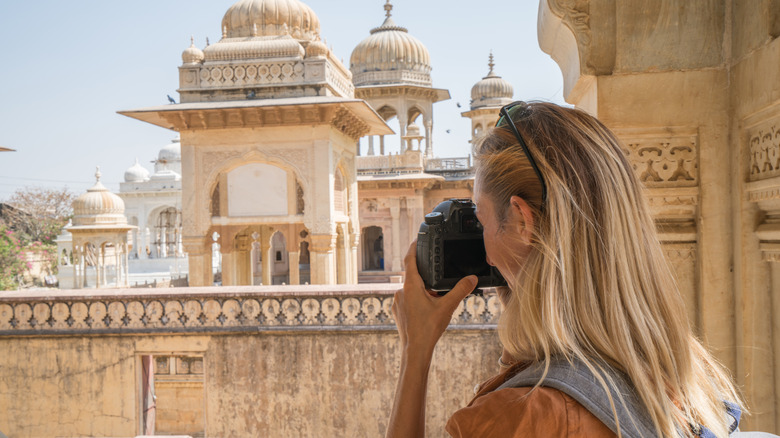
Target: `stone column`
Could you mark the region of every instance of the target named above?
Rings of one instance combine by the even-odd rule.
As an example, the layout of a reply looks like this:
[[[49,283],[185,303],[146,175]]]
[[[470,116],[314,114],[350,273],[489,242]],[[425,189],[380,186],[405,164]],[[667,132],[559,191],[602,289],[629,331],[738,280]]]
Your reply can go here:
[[[211,238],[208,236],[205,237],[185,237],[182,239],[184,247],[188,255],[188,277],[190,286],[213,286]],[[209,243],[204,245],[204,241]]]
[[[368,156],[372,156],[375,155],[374,144],[374,136],[369,136],[368,139],[368,149],[367,154]]]
[[[81,252],[76,245],[72,245],[73,265],[73,272],[74,270],[73,279],[73,289],[80,289],[84,282],[79,282],[82,274],[81,268],[82,260]]]
[[[427,120],[424,119],[425,129],[426,143],[426,147],[425,156],[428,158],[433,158],[432,125],[432,120],[429,119]]]
[[[300,284],[299,254],[299,251],[288,251],[289,273],[289,284],[294,285]]]
[[[126,250],[124,256],[124,272],[125,286],[129,287],[130,286],[129,281],[129,254]]]
[[[354,232],[349,236],[350,254],[349,252],[351,270],[350,275],[350,284],[358,284],[358,273],[359,269],[358,260],[358,251],[360,240],[360,232]]]
[[[771,326],[769,336],[772,340],[772,355],[774,366],[773,384],[776,403],[780,397],[780,370],[777,369],[780,364],[780,242],[767,242],[761,244],[760,248],[764,259],[769,264],[771,279],[770,295],[771,311]],[[774,413],[775,431],[780,425],[780,409],[776,408]]]
[[[114,256],[115,266],[115,284],[117,288],[120,287],[121,275],[122,269],[120,263],[120,256],[119,245],[118,243],[114,243],[115,252]]]
[[[384,141],[385,139],[384,135],[383,135],[379,137],[380,149],[380,155],[385,155],[385,145]]]
[[[389,201],[390,205],[392,237],[392,245],[391,249],[392,257],[392,266],[389,270],[397,272],[403,270],[402,261],[402,252],[400,234],[400,199],[396,198],[391,198]],[[388,259],[386,249],[385,251],[385,260]]]
[[[311,284],[335,284],[335,256],[334,252],[336,239],[336,235],[330,234],[311,234],[310,256],[311,278]]]
[[[351,270],[349,265],[351,261],[349,240],[348,239],[346,226],[340,224],[338,225],[340,232],[337,238],[337,243],[338,247],[337,252],[338,256],[337,265],[337,282],[340,284],[347,284],[351,283]]]
[[[232,286],[237,285],[236,278],[236,255],[232,248],[226,248],[226,246],[221,246],[220,251],[222,255],[222,286]]]
[[[262,285],[272,285],[273,263],[274,257],[272,243],[271,241],[273,234],[265,229],[262,231],[262,235],[260,243],[262,258]]]

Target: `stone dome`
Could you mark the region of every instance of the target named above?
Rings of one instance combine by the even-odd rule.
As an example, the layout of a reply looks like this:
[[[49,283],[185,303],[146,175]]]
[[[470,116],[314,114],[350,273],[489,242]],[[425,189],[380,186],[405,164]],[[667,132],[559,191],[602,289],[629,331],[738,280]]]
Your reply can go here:
[[[385,6],[386,18],[382,25],[370,31],[370,36],[359,43],[352,52],[350,63],[350,70],[352,71],[355,85],[390,83],[402,81],[415,82],[430,85],[430,56],[426,47],[416,38],[409,34],[407,29],[396,25],[391,16],[392,5],[388,1]],[[404,78],[397,77],[397,72],[403,72],[407,74]],[[376,74],[375,72],[392,72],[388,75]]]
[[[141,182],[145,181],[149,179],[149,171],[139,164],[137,157],[135,163],[135,164],[126,170],[124,174],[124,178],[125,182]]]
[[[316,40],[309,43],[306,48],[306,58],[313,57],[326,57],[329,51],[325,43],[319,40]]]
[[[509,82],[496,75],[493,69],[495,65],[492,52],[489,57],[489,74],[473,86],[471,92],[471,109],[474,109],[487,106],[502,106],[512,102],[513,94],[513,87]]]
[[[223,38],[236,38],[258,36],[276,36],[289,35],[296,39],[311,41],[316,39],[320,32],[320,26],[319,19],[310,7],[298,0],[239,0],[228,9],[222,20]]]
[[[173,139],[172,143],[160,149],[158,156],[158,162],[169,163],[181,162],[181,151],[180,138],[176,137],[178,138]]]
[[[205,58],[204,52],[198,48],[194,44],[194,38],[191,38],[191,46],[186,49],[182,52],[182,60],[184,65],[198,64],[203,62]]]
[[[101,174],[98,167],[95,175],[97,183],[81,195],[74,201],[72,205],[74,213],[73,220],[73,225],[78,226],[101,225],[107,226],[120,225],[126,225],[127,221],[124,215],[125,206],[123,200],[118,196],[110,192],[100,181]]]
[[[413,123],[410,123],[407,127],[406,132],[406,136],[413,137],[420,136],[420,128],[417,124]]]

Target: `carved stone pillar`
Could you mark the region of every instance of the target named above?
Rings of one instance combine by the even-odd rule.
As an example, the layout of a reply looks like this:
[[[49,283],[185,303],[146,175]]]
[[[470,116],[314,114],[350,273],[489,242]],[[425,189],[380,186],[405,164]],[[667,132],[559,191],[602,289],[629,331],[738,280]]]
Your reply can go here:
[[[186,237],[182,239],[184,247],[188,255],[188,264],[189,286],[213,286],[212,261],[212,253],[209,245],[204,244],[204,240],[211,242],[211,239],[200,237]]]
[[[404,270],[401,262],[402,258],[402,252],[400,234],[400,199],[396,198],[389,199],[390,206],[391,218],[392,245],[391,249],[392,255],[392,265],[391,270],[396,272]]]
[[[311,284],[335,284],[335,251],[336,235],[332,234],[311,234],[310,256],[311,278]]]

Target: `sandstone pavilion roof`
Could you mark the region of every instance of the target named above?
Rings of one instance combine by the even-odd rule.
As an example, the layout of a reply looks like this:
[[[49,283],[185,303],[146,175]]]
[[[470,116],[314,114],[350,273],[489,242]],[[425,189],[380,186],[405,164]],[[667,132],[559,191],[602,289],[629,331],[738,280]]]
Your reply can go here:
[[[494,59],[492,51],[489,56],[489,70],[488,75],[474,85],[471,91],[471,109],[473,110],[485,107],[500,107],[513,102],[513,88],[511,84],[499,76],[494,71]]]
[[[355,95],[349,70],[336,58],[320,38],[320,21],[311,8],[299,0],[239,0],[226,11],[221,21],[222,37],[218,42],[199,49],[191,40],[191,45],[183,51],[180,69],[180,94],[182,103],[197,102],[271,98],[275,99],[309,96],[335,96],[351,98]]]
[[[74,216],[72,221],[73,226],[68,229],[102,228],[119,228],[128,227],[126,218],[124,214],[125,207],[122,199],[118,196],[110,192],[100,181],[101,174],[98,167],[95,175],[96,179],[96,183],[83,194],[78,197],[73,203]]]
[[[353,75],[353,83],[358,87],[368,85],[399,84],[419,85],[428,87],[432,85],[430,73],[431,69],[429,52],[425,46],[416,38],[408,33],[406,28],[396,25],[391,16],[392,6],[388,0],[385,5],[386,17],[382,25],[370,31],[370,35],[358,44],[352,52],[350,63],[350,69]]]

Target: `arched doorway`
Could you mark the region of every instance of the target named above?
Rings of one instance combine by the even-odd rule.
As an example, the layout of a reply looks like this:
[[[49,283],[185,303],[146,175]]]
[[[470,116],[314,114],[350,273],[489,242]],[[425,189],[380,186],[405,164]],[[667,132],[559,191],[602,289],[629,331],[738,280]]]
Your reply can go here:
[[[363,271],[384,271],[384,244],[382,228],[377,226],[364,227],[362,232],[363,246],[362,250],[363,258]]]

